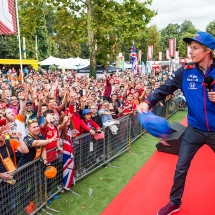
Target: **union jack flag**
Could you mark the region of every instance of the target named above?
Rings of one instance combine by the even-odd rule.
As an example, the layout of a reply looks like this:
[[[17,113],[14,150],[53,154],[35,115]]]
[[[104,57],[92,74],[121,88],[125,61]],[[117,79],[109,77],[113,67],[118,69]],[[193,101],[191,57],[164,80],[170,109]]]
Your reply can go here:
[[[63,143],[63,181],[64,189],[69,190],[71,188],[72,184],[75,184],[75,180],[74,173],[75,175],[74,160],[74,148],[70,142],[70,141],[62,139]]]
[[[132,44],[130,56],[132,63],[132,70],[133,74],[137,74],[135,73],[139,72],[138,69],[138,63],[137,59],[136,50],[134,45],[134,41]]]

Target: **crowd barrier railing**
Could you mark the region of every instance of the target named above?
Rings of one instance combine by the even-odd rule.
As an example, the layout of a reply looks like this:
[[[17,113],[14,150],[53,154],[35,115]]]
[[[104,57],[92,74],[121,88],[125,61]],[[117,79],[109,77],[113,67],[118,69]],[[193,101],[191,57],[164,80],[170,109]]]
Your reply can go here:
[[[57,176],[53,179],[47,179],[44,175],[44,166],[40,159],[35,160],[24,165],[13,172],[14,180],[8,181],[0,180],[0,214],[7,215],[16,215],[37,214],[40,210],[48,207],[47,201],[54,197],[55,195],[63,190],[63,186],[62,182],[63,178],[63,163],[62,155],[61,155],[51,163],[57,168],[58,172]],[[87,175],[104,165],[109,163],[112,160],[124,152],[129,151],[132,143],[138,138],[146,132],[142,127],[138,119],[138,114],[134,113],[133,115],[125,117],[119,119],[120,123],[118,126],[117,134],[113,134],[109,127],[103,127],[105,138],[101,140],[96,140],[88,133],[79,136],[73,139],[74,153],[75,177],[76,182]],[[163,106],[158,105],[152,109],[153,113],[154,113],[165,118],[169,117],[177,111],[179,102],[177,98],[172,100],[165,102]],[[33,207],[26,208],[29,204]],[[48,212],[46,213],[50,214],[52,213]]]

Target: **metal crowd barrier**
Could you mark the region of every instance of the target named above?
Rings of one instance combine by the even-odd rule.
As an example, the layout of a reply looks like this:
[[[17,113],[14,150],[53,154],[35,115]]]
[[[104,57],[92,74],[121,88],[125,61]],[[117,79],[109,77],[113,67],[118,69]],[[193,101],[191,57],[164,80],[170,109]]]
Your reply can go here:
[[[48,207],[47,201],[54,197],[58,193],[63,190],[63,186],[62,182],[63,176],[63,163],[62,154],[51,163],[57,168],[58,172],[57,177],[53,179],[47,179],[44,175],[44,166],[40,159],[28,163],[19,168],[14,173],[13,171],[14,180],[5,182],[7,181],[0,180],[0,215],[14,215],[39,214],[40,210],[42,210],[47,214],[51,215],[50,211],[44,211],[45,207],[55,212],[59,212]],[[105,134],[105,138],[102,140],[96,140],[88,133],[79,136],[73,140],[74,151],[75,179],[77,181],[104,165],[110,163],[110,161],[126,151],[129,151],[132,143],[139,137],[145,133],[145,132],[138,120],[138,114],[134,113],[133,115],[125,117],[119,119],[120,123],[121,124],[117,125],[118,129],[117,134],[113,134],[109,127],[104,127],[103,130]],[[179,109],[179,103],[178,99],[172,99],[172,100],[165,102],[163,106],[158,105],[152,109],[153,113],[163,117],[168,118]],[[30,204],[33,206],[26,213],[26,205]]]

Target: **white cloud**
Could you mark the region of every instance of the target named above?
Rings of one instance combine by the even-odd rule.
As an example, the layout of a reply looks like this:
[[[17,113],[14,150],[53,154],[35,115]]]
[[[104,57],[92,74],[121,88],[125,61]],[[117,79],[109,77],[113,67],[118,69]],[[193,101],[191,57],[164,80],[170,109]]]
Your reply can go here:
[[[198,30],[206,31],[206,26],[211,22],[215,20],[214,12],[215,2],[214,0],[174,0],[176,1],[170,0],[153,0],[151,8],[158,11],[158,15],[153,18],[149,25],[151,25],[156,24],[159,30],[160,30],[166,27],[169,23],[176,24],[181,24],[186,20],[187,20],[191,21]]]

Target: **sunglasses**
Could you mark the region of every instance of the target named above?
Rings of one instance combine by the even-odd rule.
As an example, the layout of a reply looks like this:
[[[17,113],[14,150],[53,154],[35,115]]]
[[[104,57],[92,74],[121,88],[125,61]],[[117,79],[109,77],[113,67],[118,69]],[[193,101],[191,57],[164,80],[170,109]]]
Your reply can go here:
[[[27,125],[29,125],[36,122],[38,121],[35,119],[30,119],[27,121]]]

